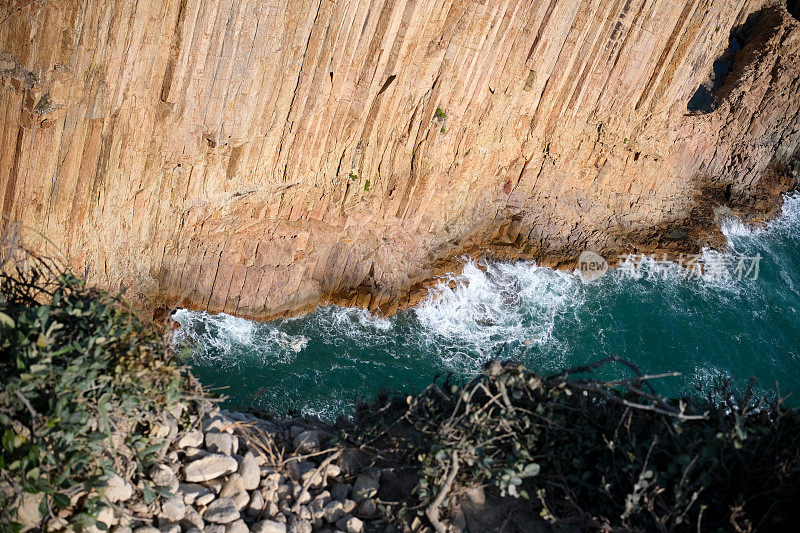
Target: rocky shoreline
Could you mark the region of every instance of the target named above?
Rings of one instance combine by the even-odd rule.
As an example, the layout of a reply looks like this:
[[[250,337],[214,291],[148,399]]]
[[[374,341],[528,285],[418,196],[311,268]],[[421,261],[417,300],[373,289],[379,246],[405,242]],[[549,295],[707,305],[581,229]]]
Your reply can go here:
[[[132,485],[120,477],[112,478],[104,496],[117,512],[115,517],[111,507],[97,519],[110,526],[110,531],[142,533],[247,533],[309,533],[313,531],[341,531],[349,533],[398,530],[391,522],[391,508],[384,505],[377,497],[381,484],[381,471],[365,468],[345,448],[327,447],[332,436],[323,426],[304,419],[295,419],[282,422],[267,421],[251,414],[231,412],[214,408],[192,429],[174,440],[161,462],[151,467],[147,475],[156,493],[162,496],[149,504],[129,501],[135,491]]]

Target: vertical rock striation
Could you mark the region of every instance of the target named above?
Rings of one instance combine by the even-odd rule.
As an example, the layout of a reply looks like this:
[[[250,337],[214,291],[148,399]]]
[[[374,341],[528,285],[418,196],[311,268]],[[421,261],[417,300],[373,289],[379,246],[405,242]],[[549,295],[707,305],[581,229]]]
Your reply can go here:
[[[800,146],[800,26],[782,4],[757,0],[491,0],[101,0],[51,2],[11,0],[0,6],[0,187],[4,225],[21,222],[33,247],[62,256],[106,288],[130,287],[132,295],[147,305],[179,305],[262,318],[303,310],[325,300],[388,309],[407,300],[412,289],[460,253],[490,249],[501,255],[569,260],[587,247],[607,253],[631,250],[634,244],[660,248],[659,231],[686,226],[710,198],[754,206],[788,184],[780,178]],[[736,49],[727,52],[730,74],[709,82],[733,35]],[[708,103],[691,113],[687,106],[704,83]]]

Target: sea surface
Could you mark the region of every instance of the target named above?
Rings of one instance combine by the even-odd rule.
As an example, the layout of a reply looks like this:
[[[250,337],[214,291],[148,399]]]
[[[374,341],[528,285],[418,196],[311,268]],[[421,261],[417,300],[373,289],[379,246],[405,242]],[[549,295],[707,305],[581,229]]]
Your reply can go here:
[[[671,263],[657,257],[606,258],[613,267],[602,279],[587,283],[578,274],[539,267],[534,262],[477,264],[465,259],[462,272],[444,277],[420,305],[389,318],[376,317],[360,309],[327,306],[301,317],[261,323],[226,315],[178,310],[173,317],[181,324],[175,341],[190,346],[192,370],[204,384],[227,396],[229,407],[256,407],[278,413],[300,412],[331,420],[352,413],[356,402],[369,400],[382,389],[411,393],[425,388],[437,375],[465,379],[479,373],[489,359],[516,360],[545,375],[615,355],[631,360],[648,373],[682,373],[657,381],[660,392],[669,396],[697,394],[697,384],[707,387],[716,376],[729,376],[742,388],[750,377],[758,379],[758,391],[771,397],[789,395],[789,404],[800,404],[800,196],[789,196],[780,217],[761,228],[749,228],[734,219],[722,225],[730,244],[725,251],[704,250],[701,256]],[[604,378],[629,375],[620,365],[605,369]]]

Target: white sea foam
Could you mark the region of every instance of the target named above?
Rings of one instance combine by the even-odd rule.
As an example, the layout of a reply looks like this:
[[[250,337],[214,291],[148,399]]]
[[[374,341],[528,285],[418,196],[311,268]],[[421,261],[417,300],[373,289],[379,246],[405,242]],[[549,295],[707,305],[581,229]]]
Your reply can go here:
[[[173,315],[173,319],[182,325],[173,336],[174,342],[190,342],[198,348],[194,356],[206,361],[214,360],[238,363],[237,358],[244,352],[250,352],[255,347],[264,361],[277,359],[283,362],[290,362],[294,355],[302,351],[308,344],[309,339],[302,335],[290,335],[271,324],[262,324],[223,313],[211,314],[204,312],[193,312],[180,308]]]
[[[569,273],[538,267],[533,262],[477,264],[466,259],[462,272],[444,277],[415,310],[416,316],[428,336],[428,343],[448,347],[445,364],[454,369],[481,364],[507,342],[543,345],[554,341],[553,332],[557,318],[582,298],[582,286],[576,277]],[[478,353],[478,361],[473,360],[472,353]]]
[[[737,238],[749,238],[762,236],[766,233],[776,233],[781,234],[787,231],[794,233],[800,222],[800,193],[785,194],[781,214],[777,217],[760,226],[753,226],[745,223],[737,217],[729,217],[722,221],[721,226],[721,230],[728,238],[730,244],[735,244]]]

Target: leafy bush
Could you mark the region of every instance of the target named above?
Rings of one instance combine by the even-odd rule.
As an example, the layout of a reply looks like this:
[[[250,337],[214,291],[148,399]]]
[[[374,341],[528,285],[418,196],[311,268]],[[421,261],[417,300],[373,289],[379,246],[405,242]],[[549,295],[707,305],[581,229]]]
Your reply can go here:
[[[516,498],[521,506],[553,524],[590,529],[637,531],[783,529],[793,522],[800,510],[800,418],[797,411],[785,408],[780,401],[755,400],[751,386],[738,396],[731,393],[731,383],[720,379],[704,398],[664,401],[643,376],[609,382],[592,379],[573,379],[575,374],[594,370],[599,364],[545,378],[516,365],[492,363],[483,375],[460,387],[450,383],[434,385],[418,396],[390,400],[363,410],[349,438],[378,455],[393,458],[394,466],[418,463],[417,506],[440,532],[439,507],[456,506],[457,487],[490,487],[487,505]],[[615,357],[600,363],[621,363]]]
[[[115,474],[134,482],[157,457],[177,431],[179,417],[186,423],[188,416],[183,370],[158,331],[140,321],[120,297],[88,289],[80,279],[60,271],[47,262],[29,256],[24,265],[8,268],[0,278],[0,373],[4,377],[0,389],[0,473],[5,500],[0,502],[0,529],[13,528],[17,507],[23,493],[43,495],[39,508],[44,524],[55,519],[85,526],[92,525],[104,504],[103,495],[107,480]]]

